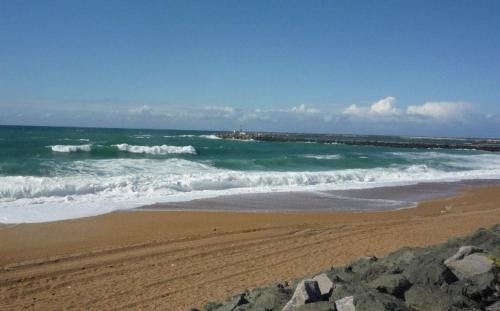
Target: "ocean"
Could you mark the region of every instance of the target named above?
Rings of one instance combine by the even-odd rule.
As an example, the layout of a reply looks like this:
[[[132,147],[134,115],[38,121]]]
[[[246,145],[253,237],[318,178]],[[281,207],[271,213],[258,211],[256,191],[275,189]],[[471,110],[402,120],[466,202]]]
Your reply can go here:
[[[44,222],[90,216],[164,202],[179,202],[237,194],[360,189],[434,182],[500,178],[500,153],[472,150],[412,149],[334,144],[229,140],[218,139],[214,132],[161,130],[73,128],[2,126],[0,130],[0,223]],[[387,137],[388,141],[417,139],[422,142],[429,138],[403,138]],[[460,141],[460,139],[444,138],[442,140]]]

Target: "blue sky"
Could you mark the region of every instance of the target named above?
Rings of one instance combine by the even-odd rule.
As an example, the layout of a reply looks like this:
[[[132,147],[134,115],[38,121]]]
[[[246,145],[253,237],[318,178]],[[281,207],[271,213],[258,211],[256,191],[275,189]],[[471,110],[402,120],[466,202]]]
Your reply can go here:
[[[53,125],[200,129],[219,130],[242,126],[252,130],[393,134],[411,135],[500,136],[500,1],[171,1],[46,1],[0,0],[0,124]]]

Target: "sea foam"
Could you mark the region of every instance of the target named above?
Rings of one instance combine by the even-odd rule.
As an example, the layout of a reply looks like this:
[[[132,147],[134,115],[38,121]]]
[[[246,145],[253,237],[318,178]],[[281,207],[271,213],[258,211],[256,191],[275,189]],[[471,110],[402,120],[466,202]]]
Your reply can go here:
[[[221,138],[217,136],[212,134],[213,135],[202,135],[198,136],[201,138],[210,139],[216,140],[220,140]]]
[[[87,151],[85,152],[91,151],[91,146],[90,144],[87,144],[83,145],[58,145],[48,146],[55,152],[63,152],[65,153],[83,151]]]
[[[167,145],[151,146],[131,145],[125,143],[121,144],[114,145],[121,151],[133,153],[152,154],[156,155],[175,154],[196,154],[196,149],[192,146],[173,146]]]
[[[105,213],[119,209],[127,209],[160,202],[176,202],[234,194],[294,191],[307,191],[370,188],[382,186],[410,184],[421,182],[452,181],[481,178],[500,178],[500,166],[498,161],[492,161],[496,156],[485,155],[472,157],[466,162],[475,162],[468,170],[450,171],[436,169],[424,164],[412,165],[402,165],[364,169],[343,169],[317,172],[311,171],[240,171],[218,168],[210,164],[182,159],[116,159],[75,161],[70,164],[54,162],[54,169],[61,173],[57,177],[19,176],[0,176],[0,223],[40,222],[82,217]]]
[[[341,159],[342,157],[341,155],[335,154],[326,155],[322,155],[306,154],[308,155],[304,155],[304,157],[309,158],[311,158],[321,160],[334,160]]]

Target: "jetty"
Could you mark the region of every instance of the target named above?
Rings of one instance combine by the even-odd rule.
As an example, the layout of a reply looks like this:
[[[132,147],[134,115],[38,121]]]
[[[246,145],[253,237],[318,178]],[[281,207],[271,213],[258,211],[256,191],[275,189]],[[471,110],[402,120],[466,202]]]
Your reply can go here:
[[[429,149],[454,149],[477,150],[496,152],[500,152],[500,139],[453,138],[412,137],[389,136],[366,135],[318,134],[284,133],[262,132],[248,132],[241,130],[228,131],[216,134],[219,138],[226,139],[249,140],[276,142],[289,142],[350,145],[363,146],[374,146],[400,148]]]

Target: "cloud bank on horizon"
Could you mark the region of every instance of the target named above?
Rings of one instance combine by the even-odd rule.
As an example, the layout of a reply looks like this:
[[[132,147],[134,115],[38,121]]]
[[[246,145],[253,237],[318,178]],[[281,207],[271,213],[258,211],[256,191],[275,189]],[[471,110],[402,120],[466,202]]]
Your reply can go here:
[[[394,96],[388,96],[367,104],[355,104],[331,107],[324,107],[302,104],[284,109],[265,107],[250,109],[239,108],[227,105],[193,106],[157,104],[142,104],[86,103],[78,108],[67,109],[68,105],[42,104],[0,105],[0,123],[4,124],[109,127],[199,130],[232,130],[241,126],[247,130],[268,131],[380,134],[399,135],[431,135],[497,137],[498,133],[480,129],[500,126],[500,116],[490,113],[481,112],[474,104],[461,101],[428,101],[403,107],[398,105],[397,100]]]
[[[427,118],[432,119],[455,121],[461,121],[463,122],[467,120],[466,116],[467,112],[471,112],[472,108],[471,104],[464,102],[436,101],[428,101],[420,105],[411,105],[407,106],[406,110],[400,110],[396,105],[396,97],[389,96],[379,100],[367,106],[360,106],[353,104],[345,109],[343,110],[343,114],[367,118],[373,118],[401,116],[414,116],[421,117],[420,122]]]

